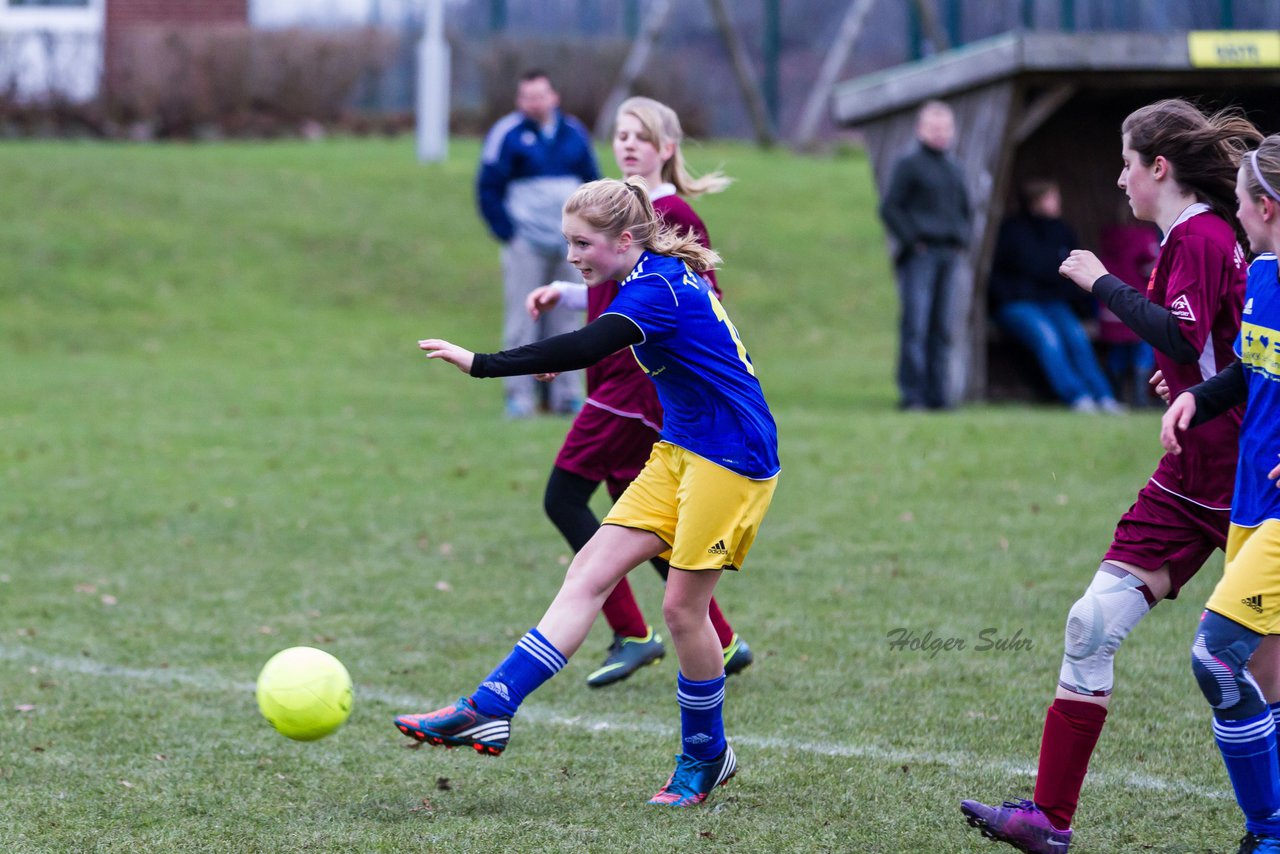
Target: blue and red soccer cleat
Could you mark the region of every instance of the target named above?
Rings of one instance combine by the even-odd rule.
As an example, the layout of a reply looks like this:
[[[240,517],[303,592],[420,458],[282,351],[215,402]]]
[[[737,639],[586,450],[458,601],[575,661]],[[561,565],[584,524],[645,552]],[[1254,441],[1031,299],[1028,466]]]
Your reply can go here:
[[[1067,854],[1072,833],[1071,829],[1059,830],[1053,827],[1048,818],[1033,802],[1025,800],[1003,802],[1003,806],[995,807],[971,800],[962,800],[961,809],[970,826],[980,829],[983,835],[993,840],[1004,842],[1027,854]]]
[[[1258,835],[1247,831],[1240,843],[1237,854],[1278,854],[1280,850],[1280,839],[1274,836]]]
[[[725,785],[736,772],[736,759],[731,747],[727,745],[725,751],[717,758],[707,761],[699,761],[686,754],[676,755],[676,768],[666,784],[649,800],[649,804],[680,807],[693,806],[702,803],[716,786]]]
[[[495,756],[500,755],[509,743],[511,717],[505,716],[489,716],[479,712],[470,697],[461,697],[455,704],[427,714],[402,715],[395,718],[395,725],[402,733],[421,742],[450,748],[458,746],[471,746],[479,753]]]

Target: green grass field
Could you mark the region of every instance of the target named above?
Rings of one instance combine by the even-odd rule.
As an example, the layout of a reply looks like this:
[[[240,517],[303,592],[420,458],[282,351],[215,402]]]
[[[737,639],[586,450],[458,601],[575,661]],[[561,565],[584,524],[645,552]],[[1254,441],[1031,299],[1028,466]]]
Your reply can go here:
[[[725,716],[742,771],[704,807],[675,813],[645,806],[677,751],[674,656],[615,688],[589,692],[582,683],[609,641],[602,621],[570,667],[527,702],[503,758],[407,747],[390,717],[436,707],[469,690],[540,615],[557,588],[569,553],[541,511],[541,491],[566,421],[504,422],[498,382],[470,380],[417,354],[416,339],[439,335],[483,351],[497,345],[501,295],[496,251],[475,215],[470,186],[478,145],[456,140],[446,165],[416,165],[409,140],[182,146],[5,143],[0,148],[0,789],[0,851],[13,852],[255,851],[647,852],[997,852],[961,821],[958,799],[1029,797],[1044,710],[1058,674],[1063,619],[1159,453],[1154,414],[1102,420],[1048,408],[974,406],[944,417],[893,411],[894,291],[863,157],[805,158],[724,144],[689,151],[695,168],[724,167],[739,183],[697,204],[727,262],[720,281],[778,419],[784,471],[769,518],[744,573],[722,580],[718,593],[729,618],[757,652],[757,664],[730,682]],[[1222,566],[1219,556],[1177,601],[1162,605],[1127,643],[1117,662],[1118,690],[1076,821],[1078,853],[1232,851],[1241,827],[1186,654],[1198,611]],[[296,644],[320,645],[344,661],[356,682],[356,710],[343,730],[316,744],[286,741],[257,715],[252,680],[271,653]],[[890,647],[894,629],[965,641],[966,648],[932,653]],[[658,577],[642,567],[633,582],[650,619],[660,619]],[[1008,649],[983,649],[982,637],[1010,641]]]

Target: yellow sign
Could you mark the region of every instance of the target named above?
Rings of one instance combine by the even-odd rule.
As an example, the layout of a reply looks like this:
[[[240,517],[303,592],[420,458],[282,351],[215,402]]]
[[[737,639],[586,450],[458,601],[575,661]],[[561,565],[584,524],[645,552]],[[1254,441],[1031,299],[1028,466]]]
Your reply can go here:
[[[1197,67],[1280,67],[1280,31],[1264,30],[1260,31],[1201,31],[1188,33],[1188,43],[1191,65]]]

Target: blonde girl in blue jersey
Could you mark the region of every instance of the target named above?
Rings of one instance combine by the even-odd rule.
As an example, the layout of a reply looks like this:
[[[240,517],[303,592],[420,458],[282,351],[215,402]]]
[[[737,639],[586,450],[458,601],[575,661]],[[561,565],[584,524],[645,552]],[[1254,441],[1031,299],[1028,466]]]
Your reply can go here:
[[[471,695],[433,713],[401,715],[394,721],[400,732],[432,745],[469,746],[484,754],[499,755],[508,744],[511,718],[527,695],[560,670],[584,641],[605,598],[627,571],[657,556],[668,559],[671,569],[664,592],[663,614],[680,663],[676,695],[681,714],[682,749],[671,776],[649,804],[695,806],[736,772],[736,758],[723,733],[724,656],[707,609],[722,570],[740,570],[771,500],[779,470],[776,429],[745,345],[701,273],[715,267],[720,257],[689,234],[677,234],[657,219],[641,178],[606,180],[584,184],[566,203],[562,223],[570,260],[589,286],[617,280],[620,291],[604,313],[581,330],[495,354],[477,354],[438,338],[418,342],[429,358],[445,360],[475,378],[578,370],[628,346],[654,383],[665,414],[660,438],[639,477],[626,489],[591,540],[573,559],[561,588],[545,614]]]
[[[1280,135],[1272,135],[1244,157],[1237,176],[1238,217],[1256,257],[1250,266],[1240,331],[1234,347],[1238,360],[1209,380],[1178,395],[1162,418],[1161,441],[1168,452],[1180,453],[1179,434],[1247,401],[1239,439],[1239,456],[1223,576],[1207,602],[1192,648],[1192,669],[1213,710],[1213,731],[1246,824],[1239,852],[1280,852],[1280,775],[1276,733],[1280,702],[1268,708],[1253,673],[1272,685],[1280,656],[1280,537],[1280,369],[1280,271],[1275,253],[1280,246]]]

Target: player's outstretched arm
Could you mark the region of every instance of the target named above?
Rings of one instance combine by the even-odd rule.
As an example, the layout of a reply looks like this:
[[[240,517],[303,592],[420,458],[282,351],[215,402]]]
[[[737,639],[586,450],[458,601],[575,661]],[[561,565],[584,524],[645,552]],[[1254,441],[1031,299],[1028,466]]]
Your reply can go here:
[[[1160,435],[1161,444],[1166,451],[1175,454],[1180,454],[1182,450],[1176,435],[1187,430],[1196,412],[1196,397],[1189,392],[1183,392],[1171,404],[1162,417]]]
[[[443,359],[473,377],[488,378],[527,375],[552,374],[589,367],[610,354],[642,342],[645,336],[636,322],[617,314],[607,313],[581,329],[497,353],[474,353],[442,339],[425,339],[418,342],[429,358]]]
[[[427,357],[431,359],[441,359],[455,366],[465,374],[470,374],[474,358],[474,353],[444,340],[438,339],[425,339],[418,342],[419,348],[426,352]]]

